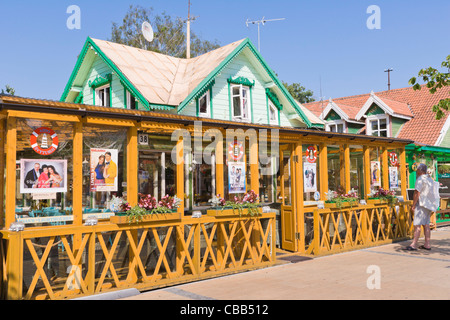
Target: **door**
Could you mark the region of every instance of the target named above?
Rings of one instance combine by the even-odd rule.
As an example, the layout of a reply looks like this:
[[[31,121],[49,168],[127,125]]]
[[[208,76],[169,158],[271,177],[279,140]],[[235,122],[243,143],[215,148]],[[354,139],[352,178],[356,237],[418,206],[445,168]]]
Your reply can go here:
[[[297,249],[296,232],[297,226],[296,211],[296,207],[295,203],[297,199],[294,195],[296,194],[295,186],[296,176],[295,168],[294,145],[290,144],[280,146],[280,176],[281,198],[281,243],[282,249],[295,252]]]

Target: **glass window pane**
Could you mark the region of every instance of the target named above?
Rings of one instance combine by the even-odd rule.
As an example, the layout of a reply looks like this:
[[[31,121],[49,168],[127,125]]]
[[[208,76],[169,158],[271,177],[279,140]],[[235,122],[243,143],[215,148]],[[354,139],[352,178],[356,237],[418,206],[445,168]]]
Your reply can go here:
[[[207,95],[205,95],[200,99],[199,104],[199,112],[202,113],[208,113],[207,104]]]

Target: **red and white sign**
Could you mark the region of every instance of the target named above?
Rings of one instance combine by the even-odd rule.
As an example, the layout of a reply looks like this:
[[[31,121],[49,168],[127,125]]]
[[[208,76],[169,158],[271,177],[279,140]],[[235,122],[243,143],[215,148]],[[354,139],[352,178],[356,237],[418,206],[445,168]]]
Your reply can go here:
[[[389,155],[389,158],[392,166],[397,166],[398,162],[398,157],[396,153],[395,152],[391,152]]]
[[[317,159],[317,151],[314,146],[309,146],[306,151],[306,158],[309,163],[315,163]]]
[[[56,133],[51,129],[45,127],[41,127],[33,131],[30,137],[30,143],[33,150],[37,153],[44,156],[49,155],[53,153],[57,150],[58,146],[58,137]],[[38,139],[41,135],[42,137],[39,146]]]
[[[240,161],[244,155],[244,148],[241,142],[235,141],[234,143],[230,143],[228,147],[228,151],[229,159],[232,161]]]

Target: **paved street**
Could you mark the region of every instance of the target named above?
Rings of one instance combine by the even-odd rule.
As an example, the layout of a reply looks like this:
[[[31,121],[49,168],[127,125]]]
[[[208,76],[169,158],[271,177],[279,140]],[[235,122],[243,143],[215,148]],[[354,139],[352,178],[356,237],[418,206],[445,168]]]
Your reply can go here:
[[[443,227],[432,232],[432,251],[421,250],[410,252],[402,250],[410,241],[317,258],[293,263],[289,262],[269,268],[167,288],[147,292],[125,299],[132,300],[276,300],[333,299],[344,300],[351,299],[374,300],[450,299],[450,227]],[[420,244],[424,243],[422,238]]]

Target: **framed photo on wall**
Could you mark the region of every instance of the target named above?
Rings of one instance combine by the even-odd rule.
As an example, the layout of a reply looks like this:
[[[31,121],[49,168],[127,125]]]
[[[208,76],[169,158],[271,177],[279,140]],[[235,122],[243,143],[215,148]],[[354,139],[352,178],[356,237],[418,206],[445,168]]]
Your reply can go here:
[[[20,193],[45,194],[50,193],[67,192],[67,160],[32,159],[20,159]]]

